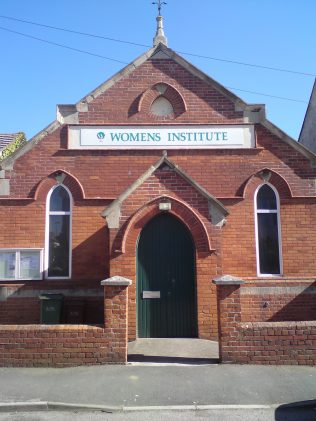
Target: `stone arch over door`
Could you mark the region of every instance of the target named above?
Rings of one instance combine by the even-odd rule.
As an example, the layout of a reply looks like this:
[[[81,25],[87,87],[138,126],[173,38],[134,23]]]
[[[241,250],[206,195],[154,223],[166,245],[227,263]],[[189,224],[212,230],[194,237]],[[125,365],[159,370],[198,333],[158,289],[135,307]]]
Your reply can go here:
[[[211,245],[211,238],[216,238],[219,236],[220,228],[212,226],[211,221],[208,221],[208,227],[199,215],[186,204],[177,199],[164,196],[155,199],[138,209],[130,219],[125,222],[121,222],[121,228],[117,230],[115,229],[110,229],[112,256],[110,266],[110,276],[120,275],[132,280],[132,284],[129,288],[128,293],[129,308],[128,321],[128,332],[129,340],[135,340],[137,335],[136,310],[136,262],[137,242],[140,234],[145,225],[153,218],[162,212],[159,209],[159,203],[169,201],[171,204],[171,209],[168,213],[181,221],[191,234],[195,246],[196,272],[197,312],[198,329],[197,336],[201,338],[210,339],[217,339],[217,309],[215,289],[211,282],[212,276],[217,273],[218,259],[216,251]]]
[[[151,218],[160,213],[159,207],[159,203],[163,202],[167,202],[171,203],[171,208],[168,212],[174,215],[184,223],[192,234],[196,247],[197,253],[213,252],[214,251],[211,246],[210,236],[204,223],[196,212],[187,204],[177,199],[167,196],[163,196],[154,199],[139,209],[130,219],[126,225],[122,236],[121,236],[117,245],[117,249],[120,249],[124,253],[129,250],[133,249],[136,239],[139,235],[141,230]]]

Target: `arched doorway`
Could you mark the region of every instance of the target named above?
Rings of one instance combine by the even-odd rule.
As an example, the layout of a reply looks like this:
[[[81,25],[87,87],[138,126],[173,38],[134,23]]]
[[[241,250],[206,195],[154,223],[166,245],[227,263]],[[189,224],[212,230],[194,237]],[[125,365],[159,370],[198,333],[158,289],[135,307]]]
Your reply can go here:
[[[138,337],[197,337],[197,321],[195,275],[195,247],[190,233],[184,224],[175,217],[167,213],[162,213],[150,220],[140,234],[137,250],[137,313]]]

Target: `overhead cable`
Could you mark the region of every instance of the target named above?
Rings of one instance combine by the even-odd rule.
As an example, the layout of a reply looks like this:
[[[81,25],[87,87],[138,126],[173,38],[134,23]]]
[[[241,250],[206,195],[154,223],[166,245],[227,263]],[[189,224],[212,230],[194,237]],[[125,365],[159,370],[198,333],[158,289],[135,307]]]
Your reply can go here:
[[[295,102],[304,103],[308,103],[308,101],[296,99],[294,99],[286,97],[277,96],[269,94],[260,93],[260,92],[246,90],[237,88],[229,87],[226,86],[226,89],[239,91],[248,93],[253,94],[260,95],[273,98],[278,99]]]
[[[223,62],[233,64],[256,68],[273,71],[282,72],[304,76],[312,77],[316,77],[316,74],[288,69],[276,67],[238,61],[203,55],[188,52],[180,51],[175,50],[177,53],[194,57]],[[48,25],[26,20],[22,19],[15,18],[10,16],[0,15],[0,18],[2,18],[28,24],[46,28],[75,34],[85,36],[116,42],[126,44],[149,48],[152,46],[148,45],[134,42],[98,35],[80,31],[71,30],[71,29]]]
[[[20,35],[24,37],[30,38],[39,41],[56,46],[74,51],[92,56],[93,56],[116,62],[123,64],[127,64],[129,63],[123,61],[108,57],[98,54],[68,46],[58,43],[50,41],[37,37],[27,34],[16,31],[3,27],[0,26],[0,29],[6,31]]]
[[[72,47],[62,44],[47,40],[27,34],[16,31],[0,26],[0,30],[2,30],[22,36],[28,38],[48,44],[52,45],[84,54],[116,62],[127,65],[128,63],[123,61],[112,58],[95,53],[80,49]],[[252,91],[241,89],[236,88],[232,88],[227,87],[227,89],[236,90],[252,94],[260,95],[277,99],[285,100],[294,102],[307,103],[307,101],[295,99],[288,98],[267,94]]]
[[[93,34],[85,32],[72,30],[71,29],[58,27],[34,22],[20,19],[6,16],[0,14],[0,18],[3,18],[11,20],[28,24],[46,28],[61,31],[90,37],[116,42],[149,48],[150,47],[149,45],[141,44],[129,41],[121,40],[113,38],[100,35]]]

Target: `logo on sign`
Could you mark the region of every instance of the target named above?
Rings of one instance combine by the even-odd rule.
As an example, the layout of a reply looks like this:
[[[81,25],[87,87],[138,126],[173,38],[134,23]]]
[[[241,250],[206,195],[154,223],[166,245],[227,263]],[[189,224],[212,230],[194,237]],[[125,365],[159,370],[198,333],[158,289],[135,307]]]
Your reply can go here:
[[[105,133],[101,131],[97,133],[97,137],[100,141],[101,140],[105,138]]]

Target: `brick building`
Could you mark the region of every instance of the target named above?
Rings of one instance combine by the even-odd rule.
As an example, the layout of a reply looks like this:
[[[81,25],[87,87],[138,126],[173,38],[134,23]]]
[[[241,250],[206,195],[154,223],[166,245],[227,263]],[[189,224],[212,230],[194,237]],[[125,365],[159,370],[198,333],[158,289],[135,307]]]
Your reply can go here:
[[[64,297],[62,323],[72,323],[70,308],[80,301],[84,308],[75,321],[89,325],[103,323],[104,303],[102,280],[113,277],[123,277],[132,281],[128,287],[126,316],[129,341],[139,337],[197,337],[207,339],[218,339],[218,308],[216,287],[211,280],[226,275],[241,278],[245,282],[241,289],[242,320],[252,322],[275,321],[307,321],[315,319],[316,231],[316,156],[266,119],[264,104],[248,104],[168,48],[162,27],[162,18],[158,17],[158,28],[153,47],[74,105],[58,105],[57,119],[1,164],[0,197],[1,226],[0,237],[0,323],[4,325],[38,324],[40,320],[40,294],[44,292],[62,293]]]
[[[304,120],[301,131],[299,137],[299,142],[315,153],[316,147],[316,124],[315,120],[316,110],[316,82],[315,80],[313,87],[311,95]]]

